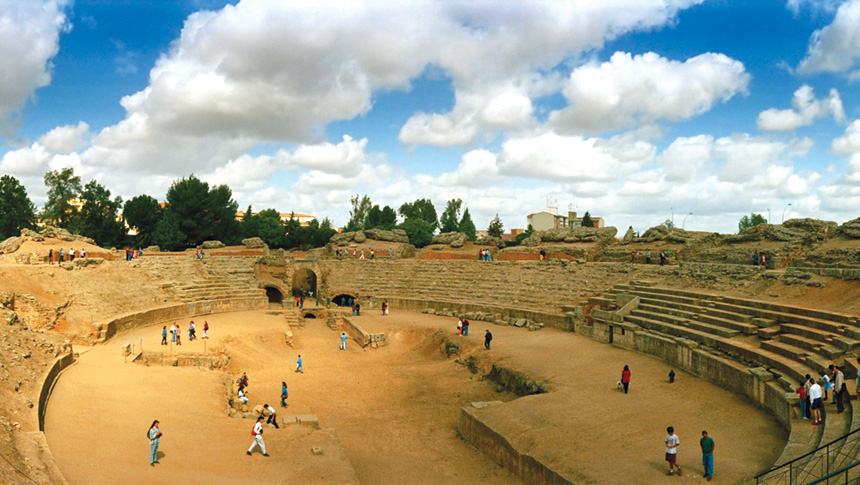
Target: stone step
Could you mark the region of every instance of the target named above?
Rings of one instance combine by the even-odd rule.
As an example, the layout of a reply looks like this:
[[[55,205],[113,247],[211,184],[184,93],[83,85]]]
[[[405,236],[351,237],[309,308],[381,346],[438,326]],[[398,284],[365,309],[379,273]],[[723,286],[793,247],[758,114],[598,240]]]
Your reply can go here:
[[[723,337],[730,338],[736,336],[739,332],[722,327],[716,326],[677,316],[664,314],[657,311],[652,311],[640,308],[631,312],[631,315],[661,321],[675,325],[686,327]]]
[[[780,327],[783,333],[800,335],[807,338],[821,342],[823,344],[831,344],[840,349],[846,351],[852,350],[860,345],[860,341],[826,331],[814,328],[808,328],[803,326],[791,324],[782,324]]]
[[[689,319],[696,320],[706,323],[730,329],[752,335],[756,333],[758,327],[749,324],[722,318],[706,313],[708,310],[688,305],[671,304],[675,306],[662,306],[658,300],[654,300],[647,298],[641,298],[640,302],[645,304],[640,304],[640,308],[646,307],[655,311],[662,311]]]
[[[784,343],[776,341],[762,341],[760,345],[762,349],[767,350],[800,362],[804,362],[809,353],[807,350]]]
[[[833,359],[842,355],[844,351],[832,345],[798,335],[792,334],[782,334],[777,337],[779,341],[805,349],[809,351],[823,356],[829,359]]]

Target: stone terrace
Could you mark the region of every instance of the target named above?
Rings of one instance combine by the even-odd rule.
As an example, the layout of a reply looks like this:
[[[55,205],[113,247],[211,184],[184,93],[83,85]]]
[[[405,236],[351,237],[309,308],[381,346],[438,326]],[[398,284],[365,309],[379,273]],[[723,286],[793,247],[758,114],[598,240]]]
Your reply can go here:
[[[189,256],[180,256],[143,258],[135,262],[152,274],[156,281],[161,281],[161,288],[173,293],[179,301],[186,303],[219,300],[230,300],[266,297],[266,292],[257,284],[254,267],[260,258],[255,256],[209,257],[203,260],[196,260]]]

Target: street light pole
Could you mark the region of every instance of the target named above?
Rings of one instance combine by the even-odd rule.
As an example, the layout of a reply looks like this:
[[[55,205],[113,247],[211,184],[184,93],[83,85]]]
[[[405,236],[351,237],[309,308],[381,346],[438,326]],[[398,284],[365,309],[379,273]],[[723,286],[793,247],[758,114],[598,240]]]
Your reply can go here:
[[[769,208],[767,209],[768,213],[768,217],[767,222],[769,225],[771,222],[771,212]]]
[[[673,227],[674,225],[674,212],[672,207],[670,207],[671,215],[671,220]]]
[[[783,211],[782,217],[782,221],[784,224],[785,211],[786,213],[787,208],[791,206],[793,204],[789,203],[785,206],[785,207]]]
[[[684,216],[684,218],[682,222],[682,228],[683,230],[685,226],[686,218],[690,215],[692,215],[692,211]]]

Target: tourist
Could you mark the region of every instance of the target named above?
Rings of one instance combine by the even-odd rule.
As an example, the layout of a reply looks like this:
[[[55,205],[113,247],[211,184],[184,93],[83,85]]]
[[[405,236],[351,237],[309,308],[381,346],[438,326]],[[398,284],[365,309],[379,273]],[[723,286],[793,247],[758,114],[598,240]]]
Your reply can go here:
[[[193,321],[191,321],[189,325],[189,341],[193,341],[196,337],[196,332],[195,325]]]
[[[631,376],[631,373],[628,365],[625,365],[623,370],[621,374],[621,382],[623,386],[624,392],[627,395]]]
[[[674,428],[670,425],[667,429],[667,435],[664,440],[666,448],[665,449],[665,459],[669,464],[669,470],[667,474],[669,476],[673,475],[673,467],[677,467],[677,472],[678,476],[682,476],[682,469],[677,463],[677,448],[680,443],[678,436],[674,434]]]
[[[80,252],[80,256],[81,258],[85,258],[86,257],[86,253],[85,249],[81,249]]]
[[[660,265],[662,266],[666,264],[667,260],[666,254],[662,251],[661,251],[659,255],[660,261]]]
[[[390,305],[386,300],[383,304],[383,316],[388,316],[389,314],[390,309]]]
[[[172,323],[170,330],[171,338],[171,343],[175,343],[176,341],[176,336],[175,338],[176,330],[176,326],[175,321],[173,325]]]
[[[58,263],[59,263],[63,262],[64,254],[64,250],[61,248],[59,251],[59,256]]]
[[[168,345],[167,338],[167,329],[166,324],[163,328],[162,333],[162,338],[161,345]]]
[[[138,258],[142,257],[142,250],[140,247],[137,252],[137,256]]]
[[[540,261],[544,261],[546,258],[546,251],[543,249],[541,249],[539,253]]]
[[[388,257],[391,258],[393,253],[392,254],[392,250],[390,247],[388,250]]]
[[[360,255],[359,259],[362,260],[366,259],[365,258],[364,251],[364,249],[362,249]]]
[[[386,303],[384,301],[381,306],[381,312],[382,316],[385,316]]]
[[[668,377],[669,377],[669,382],[670,384],[673,383],[675,378],[675,374],[674,370],[670,370]]]
[[[820,425],[823,420],[821,415],[822,401],[822,393],[821,386],[810,378],[811,384],[809,390],[809,397],[812,403],[811,408],[812,409],[814,418],[813,425]]]
[[[277,422],[276,412],[275,408],[272,407],[268,404],[264,404],[264,410],[267,410],[269,415],[266,422],[268,424],[273,424],[277,430],[279,426]]]
[[[463,336],[468,336],[469,325],[469,321],[467,319],[463,319]]]
[[[181,329],[181,325],[177,325],[175,334],[176,340],[176,346],[181,345],[181,333],[182,333]]]
[[[352,315],[353,316],[357,315],[356,314],[356,304],[353,303],[351,307]]]
[[[820,384],[822,385],[824,394],[823,399],[826,402],[828,399],[828,392],[832,387],[832,383],[829,377],[823,370],[819,370],[820,379],[819,380]],[[835,391],[833,394],[833,399],[832,403],[835,403],[836,399]]]
[[[244,387],[244,386],[240,385],[238,389],[238,399],[242,401],[245,405],[247,405],[249,401],[247,396],[247,392]]]
[[[284,381],[282,381],[281,400],[281,406],[283,407],[287,407],[288,405],[286,401],[287,398],[289,397],[287,385]]]
[[[249,385],[249,380],[247,376],[246,372],[243,372],[242,376],[239,377],[236,382],[241,387],[248,387]]]
[[[752,256],[753,266],[758,266],[759,256],[758,252],[754,252]]]
[[[300,305],[300,301],[301,299],[298,295],[296,298],[296,307],[298,308]]]
[[[844,410],[843,397],[842,395],[845,389],[844,382],[844,375],[840,369],[832,363],[829,368],[833,374],[833,391],[836,401],[837,409],[837,413],[842,413]]]
[[[765,254],[765,253],[762,252],[760,255],[760,263],[762,267],[766,267],[767,263],[767,258]]]
[[[809,415],[809,410],[807,406],[807,399],[806,388],[804,385],[800,385],[794,390],[798,395],[802,418],[808,421]]]
[[[713,439],[709,437],[707,431],[702,431],[702,437],[700,441],[700,445],[702,452],[702,459],[704,471],[704,476],[708,481],[712,481],[713,475],[714,461],[713,452],[715,448],[715,444]]]
[[[52,265],[53,263],[53,250],[51,249],[49,249],[48,260],[49,264]]]
[[[490,345],[493,338],[493,336],[489,330],[487,329],[485,332],[485,341],[484,343],[486,350],[490,350]]]
[[[269,455],[266,451],[265,446],[262,435],[263,433],[263,427],[262,422],[264,418],[263,416],[259,416],[255,425],[252,431],[252,435],[254,436],[254,441],[251,446],[247,451],[247,455],[251,455],[253,450],[256,446],[260,447],[263,453],[263,456],[268,457]]]
[[[463,335],[463,322],[462,318],[458,318],[458,322],[457,327],[458,335],[461,336]]]
[[[360,305],[361,304],[357,303],[355,305],[355,314],[356,316],[360,316]]]
[[[370,252],[370,258],[368,259],[374,259],[375,254],[373,249],[371,247]]]
[[[320,305],[320,299],[319,295],[317,295],[316,300],[316,307],[319,307]]]
[[[646,251],[646,265],[650,265],[651,263],[651,252],[650,249],[647,253]]]
[[[209,339],[209,335],[208,334],[209,328],[208,321],[204,321],[204,329],[203,338],[205,339]]]
[[[812,417],[812,411],[811,404],[812,402],[810,398],[810,390],[812,382],[811,376],[808,374],[806,374],[804,380],[804,393],[806,400],[807,417]]]
[[[303,373],[303,361],[300,354],[299,356],[298,354],[298,358],[296,362],[296,368],[295,372],[299,372]]]
[[[637,254],[634,250],[631,254],[631,263],[635,263],[636,254]]]
[[[76,252],[74,249],[70,249],[69,256],[70,254],[70,262],[73,262],[75,258]]]
[[[340,342],[341,340],[340,346],[340,350],[346,350],[346,342],[348,337],[347,336],[344,331],[340,337]]]
[[[150,443],[151,448],[150,459],[150,463],[152,467],[154,464],[159,463],[157,459],[157,452],[159,444],[160,438],[162,434],[159,427],[160,422],[158,420],[154,420],[148,432],[148,436]]]

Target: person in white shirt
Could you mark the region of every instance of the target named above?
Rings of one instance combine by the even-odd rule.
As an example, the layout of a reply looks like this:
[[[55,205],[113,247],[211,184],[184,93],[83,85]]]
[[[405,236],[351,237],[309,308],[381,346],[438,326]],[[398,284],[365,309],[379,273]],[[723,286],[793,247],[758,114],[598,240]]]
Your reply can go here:
[[[238,390],[238,399],[242,401],[245,405],[247,405],[249,400],[248,399],[246,395],[248,393],[245,391],[243,386],[240,386]]]
[[[254,441],[249,449],[246,454],[250,456],[255,447],[258,446],[260,447],[262,451],[264,456],[268,457],[269,455],[266,450],[262,435],[263,433],[263,426],[262,422],[264,419],[263,415],[257,418],[257,421],[252,431],[252,435],[254,436]]]
[[[269,415],[266,422],[268,424],[273,424],[275,428],[279,429],[279,426],[277,422],[276,411],[273,407],[268,404],[264,404],[264,408],[268,411]]]
[[[680,443],[678,436],[674,434],[674,428],[670,426],[667,429],[667,435],[664,440],[665,446],[665,459],[669,464],[669,470],[667,475],[673,475],[673,467],[677,467],[677,472],[678,476],[682,476],[682,468],[676,463],[677,453],[677,448]]]
[[[820,425],[822,421],[821,417],[822,399],[822,390],[820,385],[810,379],[811,382],[809,395],[814,418],[813,425]]]

